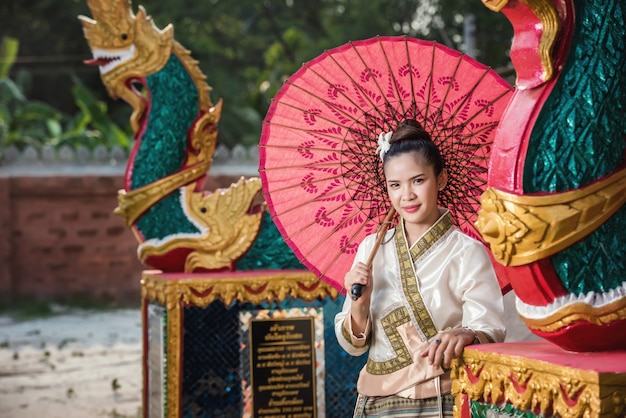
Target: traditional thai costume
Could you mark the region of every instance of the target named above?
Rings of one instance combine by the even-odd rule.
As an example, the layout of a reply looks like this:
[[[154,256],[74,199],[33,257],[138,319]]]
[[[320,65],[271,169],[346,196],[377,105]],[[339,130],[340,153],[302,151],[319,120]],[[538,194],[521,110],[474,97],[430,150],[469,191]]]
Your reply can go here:
[[[352,300],[347,296],[342,311],[335,317],[335,332],[340,345],[351,355],[361,355],[369,350],[367,363],[360,372],[357,385],[359,396],[354,416],[388,416],[401,417],[417,416],[439,416],[444,414],[442,400],[446,402],[446,412],[451,412],[450,374],[439,365],[428,365],[428,358],[421,356],[438,332],[453,328],[465,327],[475,331],[476,342],[502,342],[505,336],[502,295],[488,253],[482,243],[466,235],[453,226],[451,214],[443,209],[440,217],[431,228],[409,248],[402,224],[388,231],[372,263],[372,290],[369,318],[365,332],[360,335],[353,334],[350,312]],[[361,242],[354,263],[366,261],[374,245],[376,236],[371,234]]]

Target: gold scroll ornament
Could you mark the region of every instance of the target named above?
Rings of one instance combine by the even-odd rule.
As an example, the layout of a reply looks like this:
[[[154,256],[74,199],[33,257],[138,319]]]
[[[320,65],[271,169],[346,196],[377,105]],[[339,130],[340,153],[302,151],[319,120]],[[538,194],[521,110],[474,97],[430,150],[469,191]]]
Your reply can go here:
[[[497,261],[506,266],[518,266],[530,263],[558,253],[591,233],[620,209],[626,200],[626,169],[623,169],[587,187],[566,192],[539,196],[531,195],[516,195],[489,188],[481,196],[481,204],[476,225],[483,238],[489,245]]]

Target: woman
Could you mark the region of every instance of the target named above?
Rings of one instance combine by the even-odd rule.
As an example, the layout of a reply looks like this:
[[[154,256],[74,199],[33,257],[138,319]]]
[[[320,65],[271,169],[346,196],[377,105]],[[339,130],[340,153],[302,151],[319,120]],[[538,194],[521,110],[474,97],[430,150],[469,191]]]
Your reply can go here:
[[[351,289],[356,284],[363,286],[362,295],[356,300],[346,298],[342,311],[335,317],[335,332],[340,345],[351,355],[361,355],[369,350],[367,364],[360,373],[357,385],[358,397],[353,417],[387,417],[452,416],[453,399],[450,393],[451,384],[449,370],[452,359],[460,356],[465,346],[476,343],[501,342],[505,336],[502,295],[489,257],[483,244],[467,236],[453,226],[450,212],[437,206],[438,192],[445,187],[448,179],[439,150],[417,121],[406,121],[398,126],[396,132],[379,135],[379,146],[389,198],[400,219],[398,226],[388,231],[369,268],[364,264],[375,245],[376,235],[367,236],[360,245],[352,269],[345,275],[345,289]]]

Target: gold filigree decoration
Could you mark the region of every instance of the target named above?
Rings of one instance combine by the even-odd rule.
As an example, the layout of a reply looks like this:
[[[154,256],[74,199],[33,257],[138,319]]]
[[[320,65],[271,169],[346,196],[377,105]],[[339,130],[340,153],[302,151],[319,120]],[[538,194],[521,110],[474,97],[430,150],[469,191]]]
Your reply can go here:
[[[166,385],[166,416],[171,418],[180,417],[180,406],[182,387],[180,383],[182,378],[181,373],[183,369],[182,364],[182,346],[183,342],[182,331],[182,309],[177,308],[167,310],[167,339],[166,368],[167,372]]]
[[[227,307],[234,301],[258,304],[264,301],[281,301],[289,297],[310,301],[317,299],[322,299],[328,296],[334,299],[340,294],[335,288],[317,278],[313,273],[306,271],[287,270],[265,271],[249,271],[232,273],[196,274],[191,278],[185,278],[185,274],[164,274],[160,271],[150,270],[143,273],[141,282],[143,299],[158,302],[169,310],[178,308],[181,302],[187,305],[205,307],[217,300],[221,300]]]
[[[568,305],[547,317],[538,319],[526,317],[520,313],[521,318],[530,329],[541,331],[547,333],[552,333],[581,321],[600,326],[608,325],[615,321],[626,319],[626,296],[616,301],[600,307],[594,307],[585,303],[575,303]]]
[[[527,264],[555,254],[580,240],[595,230],[615,213],[626,202],[626,168],[587,187],[571,191],[540,196],[522,195],[515,195],[489,188],[482,195],[481,204],[476,225],[483,238],[489,245],[497,261],[506,266],[517,266]]]
[[[622,416],[626,411],[626,373],[600,373],[595,371],[562,366],[537,360],[499,353],[474,350],[465,350],[462,357],[454,361],[451,374],[452,380],[452,393],[456,398],[455,415],[460,417],[462,394],[467,394],[471,401],[488,403],[494,405],[510,404],[520,411],[535,411],[552,416],[569,417],[605,417]]]
[[[260,179],[254,178],[246,179],[242,178],[228,189],[219,189],[209,194],[194,192],[194,185],[187,186],[183,191],[184,199],[184,211],[203,232],[192,236],[176,236],[163,242],[152,243],[150,240],[140,244],[138,251],[139,258],[143,261],[152,256],[161,256],[178,248],[184,248],[192,250],[186,259],[184,272],[192,272],[201,268],[209,270],[215,270],[223,268],[233,268],[232,263],[245,253],[255,240],[261,225],[262,212],[248,213],[253,200],[262,187]]]
[[[541,35],[537,51],[536,52],[540,58],[543,71],[542,80],[544,82],[553,78],[555,71],[552,56],[552,51],[557,40],[562,24],[559,14],[551,0],[516,0],[520,3],[527,5],[536,17],[541,28]],[[482,0],[483,4],[492,11],[501,12],[508,4],[515,3],[508,0]],[[521,30],[528,30],[529,21],[524,21],[523,26]],[[516,29],[515,33],[517,37],[518,32]],[[515,26],[517,22],[512,22]]]

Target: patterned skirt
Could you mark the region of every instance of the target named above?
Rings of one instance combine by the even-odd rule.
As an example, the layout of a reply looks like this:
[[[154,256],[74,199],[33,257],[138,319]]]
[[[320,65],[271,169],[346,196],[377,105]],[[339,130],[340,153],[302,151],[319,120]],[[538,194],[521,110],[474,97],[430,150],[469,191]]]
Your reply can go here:
[[[438,398],[434,397],[425,399],[409,399],[396,396],[374,397],[368,397],[359,395],[355,407],[353,418],[362,418],[391,417],[402,418],[425,417],[439,417],[439,405]],[[454,397],[449,393],[441,396],[444,417],[453,417]]]

